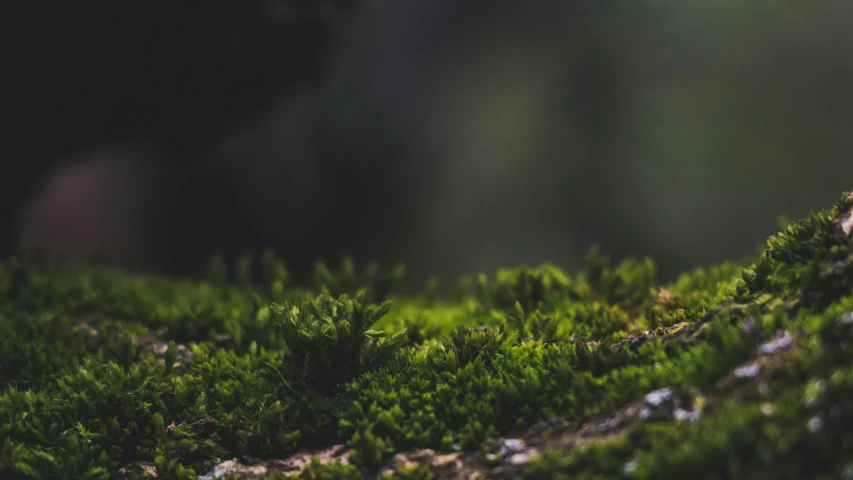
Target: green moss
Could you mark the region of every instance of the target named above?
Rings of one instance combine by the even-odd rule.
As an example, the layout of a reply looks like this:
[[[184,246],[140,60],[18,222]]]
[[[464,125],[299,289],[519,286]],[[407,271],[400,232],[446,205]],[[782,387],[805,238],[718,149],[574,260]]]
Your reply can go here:
[[[132,275],[111,269],[61,267],[33,259],[12,259],[0,265],[0,478],[114,478],[117,471],[143,462],[154,465],[160,478],[196,478],[225,457],[282,458],[300,451],[344,443],[350,462],[322,465],[318,457],[300,475],[306,478],[373,478],[390,467],[396,478],[442,478],[442,469],[426,464],[391,466],[394,454],[427,447],[440,452],[477,452],[494,437],[535,431],[534,427],[611,415],[655,389],[669,386],[679,392],[702,392],[704,416],[693,423],[633,420],[617,434],[601,436],[584,447],[545,455],[525,468],[526,478],[552,478],[560,474],[580,478],[791,477],[838,477],[852,471],[845,454],[853,445],[853,372],[853,255],[850,238],[839,228],[853,204],[847,195],[833,208],[791,225],[770,240],[756,260],[695,270],[669,285],[656,285],[652,261],[627,259],[615,264],[594,248],[583,271],[570,273],[548,264],[533,269],[523,266],[460,280],[450,299],[440,298],[434,281],[418,299],[392,295],[403,268],[382,271],[374,264],[361,271],[347,258],[337,273],[318,263],[310,289],[290,287],[286,266],[270,251],[257,262],[245,255],[231,268],[218,256],[211,261],[206,281],[191,281]],[[791,332],[796,347],[765,361],[760,382],[725,386],[734,368],[748,361],[779,331]],[[480,469],[504,468],[504,458],[491,457]],[[808,430],[821,421],[820,435]]]
[[[833,299],[850,291],[853,268],[853,254],[849,238],[838,225],[839,218],[853,206],[853,196],[845,195],[831,210],[811,214],[806,220],[791,224],[783,231],[769,239],[765,249],[756,262],[743,271],[743,283],[738,286],[738,293],[741,299],[753,299],[762,294],[790,296],[797,295],[805,307],[825,308]]]
[[[698,475],[708,478],[847,478],[852,470],[847,453],[853,444],[850,429],[853,424],[853,379],[850,325],[838,311],[850,312],[853,307],[853,298],[849,297],[823,315],[798,316],[790,319],[789,325],[805,336],[813,327],[822,333],[820,342],[803,345],[803,350],[790,355],[770,372],[771,381],[748,385],[730,397],[721,399],[722,403],[707,416],[688,426],[673,424],[638,423],[628,434],[566,457],[547,455],[526,470],[524,478],[551,478],[554,474],[609,478],[691,478]]]

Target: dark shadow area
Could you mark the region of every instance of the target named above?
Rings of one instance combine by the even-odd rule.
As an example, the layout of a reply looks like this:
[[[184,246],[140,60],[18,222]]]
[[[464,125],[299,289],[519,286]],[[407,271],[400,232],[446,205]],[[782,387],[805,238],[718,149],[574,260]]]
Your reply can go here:
[[[115,264],[141,271],[197,276],[212,253],[222,251],[227,259],[273,246],[299,281],[305,281],[315,260],[351,254],[357,262],[407,263],[412,287],[434,274],[447,284],[457,276],[512,264],[550,261],[574,269],[594,242],[614,256],[651,255],[662,281],[690,268],[750,254],[777,226],[765,220],[781,214],[795,219],[832,202],[853,179],[853,94],[853,7],[841,1],[779,6],[778,2],[630,3],[472,1],[295,1],[203,2],[134,1],[10,2],[0,7],[0,124],[5,172],[0,178],[0,252],[43,250],[61,258]]]

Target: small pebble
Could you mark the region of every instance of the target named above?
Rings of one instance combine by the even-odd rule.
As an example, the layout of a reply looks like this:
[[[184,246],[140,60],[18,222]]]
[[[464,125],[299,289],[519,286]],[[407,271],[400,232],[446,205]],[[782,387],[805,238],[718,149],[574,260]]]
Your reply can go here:
[[[417,461],[420,460],[429,459],[435,457],[435,451],[431,449],[421,449],[413,452],[408,455],[408,459]]]
[[[793,337],[789,331],[777,332],[777,339],[766,343],[760,347],[760,352],[766,355],[773,354],[781,350],[789,348],[793,343]]]
[[[672,388],[663,388],[653,391],[646,395],[645,399],[645,403],[650,406],[655,407],[659,406],[663,403],[668,401],[672,399]]]
[[[447,454],[445,455],[440,455],[435,457],[432,461],[432,466],[438,468],[442,468],[447,466],[454,462],[459,458],[459,454]]]
[[[213,470],[210,474],[199,476],[199,480],[211,480],[219,478],[229,474],[237,473],[239,470],[239,465],[236,461],[232,460],[228,460],[223,462],[218,465],[214,466]]]
[[[809,420],[807,425],[810,431],[814,432],[818,432],[821,429],[822,425],[822,421],[819,416],[814,416],[816,417],[813,417]]]
[[[614,417],[602,423],[597,426],[599,431],[604,431],[616,428],[621,423],[621,419],[618,417]]]
[[[630,340],[629,347],[632,349],[636,350],[647,341],[648,337],[646,336],[640,336],[642,337],[637,337]]]
[[[734,371],[735,376],[741,378],[745,377],[749,378],[754,377],[760,372],[761,365],[757,362],[755,362],[748,365],[742,366],[738,368]]]
[[[503,444],[500,449],[500,455],[503,459],[508,456],[525,450],[526,448],[523,442],[519,439],[508,439],[504,440]]]
[[[534,448],[530,448],[522,452],[514,454],[513,456],[509,458],[508,462],[513,465],[522,465],[528,463],[534,459],[538,455],[538,451]]]
[[[751,316],[744,322],[743,329],[744,333],[748,333],[752,331],[756,324],[756,320],[755,317]]]
[[[689,411],[680,408],[674,411],[674,417],[680,421],[686,421],[691,422],[696,420],[701,416],[701,411],[699,408]]]

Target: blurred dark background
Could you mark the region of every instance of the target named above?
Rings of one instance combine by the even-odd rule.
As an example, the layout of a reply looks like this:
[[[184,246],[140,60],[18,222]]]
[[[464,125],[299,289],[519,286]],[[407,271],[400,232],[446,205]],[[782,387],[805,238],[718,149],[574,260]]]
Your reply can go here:
[[[689,268],[747,255],[776,229],[777,215],[797,218],[832,204],[853,180],[853,3],[841,0],[802,2],[772,0],[695,2],[651,1],[622,2],[471,0],[224,1],[154,0],[55,2],[32,0],[4,3],[0,8],[0,136],[4,169],[0,185],[3,254],[20,249],[177,275],[199,275],[211,253],[219,251],[228,259],[269,246],[278,250],[297,280],[305,279],[314,260],[350,254],[359,262],[406,263],[411,286],[434,274],[448,282],[457,276],[522,263],[552,262],[576,268],[593,242],[614,256],[649,255],[656,259],[661,281]]]

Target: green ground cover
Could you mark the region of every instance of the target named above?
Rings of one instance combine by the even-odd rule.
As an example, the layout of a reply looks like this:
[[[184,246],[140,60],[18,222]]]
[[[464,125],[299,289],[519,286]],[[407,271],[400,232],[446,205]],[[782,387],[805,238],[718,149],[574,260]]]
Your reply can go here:
[[[59,266],[43,260],[16,258],[0,263],[0,478],[282,478],[289,473],[307,478],[720,478],[853,478],[853,196],[843,195],[836,205],[793,224],[769,239],[756,257],[689,272],[670,285],[657,285],[652,260],[628,259],[615,263],[593,248],[582,272],[567,272],[553,265],[512,268],[460,279],[446,296],[430,281],[419,296],[394,295],[404,269],[360,268],[345,260],[338,268],[318,264],[310,287],[292,288],[285,265],[270,252],[229,265],[214,257],[205,280],[173,280],[103,268]]]

